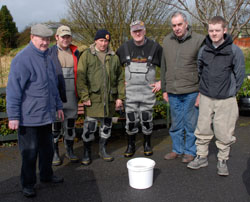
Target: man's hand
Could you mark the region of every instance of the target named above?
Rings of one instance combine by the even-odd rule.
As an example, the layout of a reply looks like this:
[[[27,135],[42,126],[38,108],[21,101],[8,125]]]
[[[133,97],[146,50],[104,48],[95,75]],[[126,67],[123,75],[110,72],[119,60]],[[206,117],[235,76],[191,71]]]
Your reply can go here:
[[[199,107],[200,97],[200,93],[199,93],[196,99],[195,106],[198,107]]]
[[[58,115],[58,118],[62,121],[64,121],[64,115],[63,110],[59,110],[57,111]]]
[[[91,101],[89,100],[86,101],[85,102],[84,100],[83,105],[90,106],[91,106]]]
[[[163,99],[167,102],[169,102],[169,100],[167,92],[164,92],[163,95]]]
[[[19,120],[10,120],[8,125],[10,129],[15,130],[19,128]]]
[[[155,83],[150,85],[152,88],[153,86],[152,92],[155,93],[159,91],[160,89],[161,91],[161,81],[159,81]]]
[[[120,110],[118,109],[123,108],[123,104],[121,99],[117,99],[116,101],[116,105],[115,106],[116,110]]]

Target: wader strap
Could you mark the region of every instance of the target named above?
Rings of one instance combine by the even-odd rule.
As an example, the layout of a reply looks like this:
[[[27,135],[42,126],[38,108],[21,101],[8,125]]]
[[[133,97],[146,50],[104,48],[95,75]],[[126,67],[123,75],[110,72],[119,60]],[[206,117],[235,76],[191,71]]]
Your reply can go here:
[[[153,57],[156,50],[157,44],[155,41],[148,57],[147,62],[147,66],[151,66]]]
[[[130,65],[131,60],[128,48],[127,41],[124,45],[124,47],[126,59],[125,65],[127,66]]]

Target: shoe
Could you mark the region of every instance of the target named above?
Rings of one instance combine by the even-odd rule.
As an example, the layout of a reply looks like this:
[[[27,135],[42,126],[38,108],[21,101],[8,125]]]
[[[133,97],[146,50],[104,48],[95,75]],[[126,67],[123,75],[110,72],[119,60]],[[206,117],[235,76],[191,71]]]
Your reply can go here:
[[[30,188],[24,187],[22,190],[24,196],[27,197],[32,197],[36,196],[36,193],[34,188]]]
[[[171,152],[167,154],[164,156],[165,161],[166,160],[171,160],[181,157],[181,155],[174,152]]]
[[[223,161],[219,160],[218,159],[217,166],[217,174],[221,176],[228,176],[229,174],[228,168],[226,162],[226,160],[221,160]]]
[[[193,156],[189,154],[184,154],[183,158],[182,159],[182,163],[188,163],[192,161],[193,159],[194,161],[194,156]]]
[[[203,157],[202,159],[202,157],[198,155],[194,160],[188,163],[187,167],[193,169],[199,169],[199,168],[208,166],[208,162],[207,157]]]
[[[46,183],[63,183],[64,182],[64,178],[62,177],[58,177],[54,175],[53,175],[51,179],[47,180],[40,180],[41,182]]]

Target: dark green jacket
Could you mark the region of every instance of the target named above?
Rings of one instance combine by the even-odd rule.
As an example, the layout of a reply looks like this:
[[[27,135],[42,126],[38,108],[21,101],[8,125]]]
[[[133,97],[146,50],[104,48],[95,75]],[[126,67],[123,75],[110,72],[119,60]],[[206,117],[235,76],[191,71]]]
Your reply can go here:
[[[184,94],[188,93],[197,92],[199,87],[198,76],[198,71],[197,62],[198,52],[203,43],[205,36],[192,32],[190,27],[186,36],[183,40],[178,40],[172,32],[164,38],[163,45],[163,52],[161,66],[161,81],[162,91],[164,92],[176,94]]]
[[[77,80],[77,90],[80,97],[81,101],[91,100],[91,106],[85,106],[85,115],[92,117],[112,117],[115,111],[115,103],[116,99],[124,100],[125,95],[124,90],[125,85],[124,82],[124,75],[117,55],[113,51],[109,49],[106,55],[105,60],[104,66],[99,59],[96,52],[94,43],[88,49],[84,51],[80,58],[78,63]]]

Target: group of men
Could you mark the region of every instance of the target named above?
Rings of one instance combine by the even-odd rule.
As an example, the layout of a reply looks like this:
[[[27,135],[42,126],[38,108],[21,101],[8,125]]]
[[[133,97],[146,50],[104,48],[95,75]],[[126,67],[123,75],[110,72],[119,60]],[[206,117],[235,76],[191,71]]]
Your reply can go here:
[[[164,100],[170,104],[171,118],[171,127],[169,131],[172,139],[172,151],[163,157],[168,161],[182,156],[182,162],[187,164],[187,168],[198,169],[208,165],[208,145],[215,134],[217,139],[216,144],[218,148],[218,174],[225,176],[229,174],[226,162],[229,157],[230,145],[235,142],[234,131],[236,121],[238,117],[238,110],[235,96],[243,81],[245,72],[244,57],[241,50],[233,44],[231,36],[227,34],[227,28],[226,21],[220,16],[213,17],[208,23],[208,36],[205,37],[192,31],[183,12],[174,12],[171,17],[172,32],[164,38],[162,47],[156,42],[146,37],[146,30],[144,22],[138,20],[131,23],[130,27],[131,39],[120,46],[116,53],[109,46],[111,35],[106,29],[98,30],[94,38],[94,43],[79,56],[79,52],[76,46],[72,45],[72,36],[70,28],[66,26],[60,26],[57,30],[55,37],[57,42],[55,46],[48,48],[50,37],[53,33],[49,28],[41,24],[34,25],[31,29],[31,40],[28,46],[13,59],[11,66],[7,88],[7,109],[10,129],[18,129],[19,146],[22,157],[21,180],[24,195],[28,197],[35,196],[36,170],[36,160],[39,155],[40,182],[62,183],[64,179],[53,174],[52,165],[60,165],[62,161],[59,154],[58,145],[58,138],[63,134],[66,151],[66,156],[72,162],[79,162],[78,157],[74,154],[73,147],[75,135],[75,123],[79,101],[85,105],[85,116],[82,137],[84,146],[81,164],[88,165],[92,162],[91,153],[91,146],[99,123],[99,156],[105,161],[110,162],[115,159],[107,152],[107,140],[111,136],[112,118],[116,110],[125,108],[126,120],[126,131],[128,138],[127,148],[124,157],[132,157],[136,151],[136,135],[139,131],[139,124],[144,137],[144,155],[149,156],[153,154],[151,143],[151,136],[153,128],[153,107],[155,103],[155,93],[162,89]],[[161,81],[155,81],[156,66],[161,67]],[[122,66],[126,67],[124,72]]]

